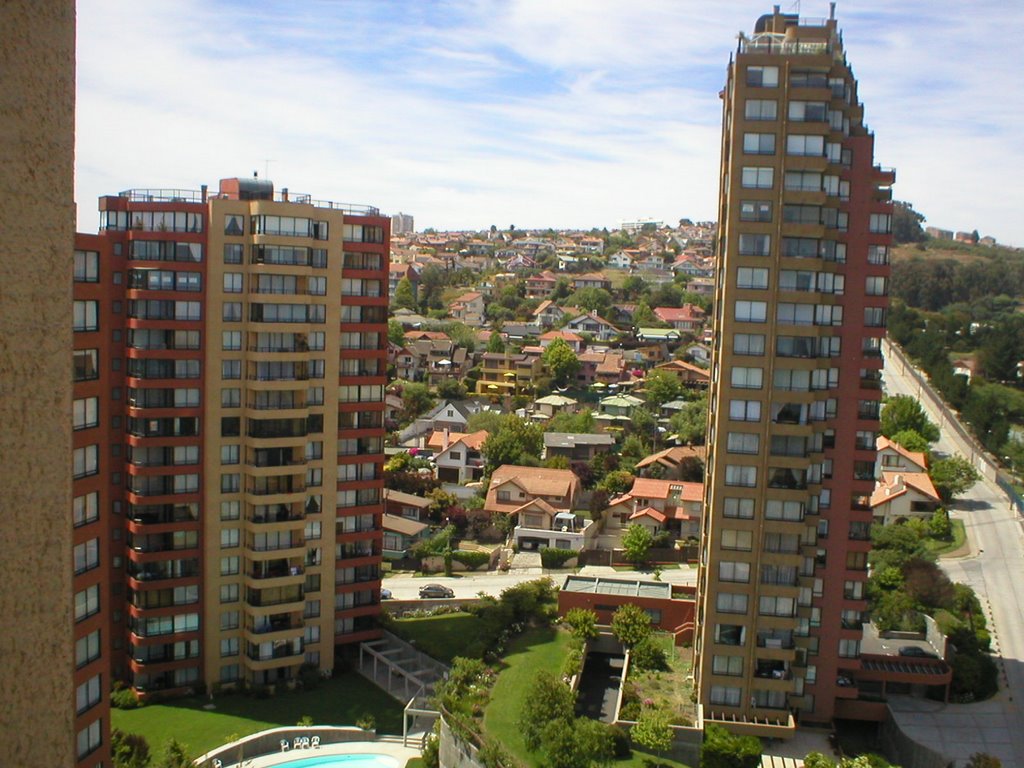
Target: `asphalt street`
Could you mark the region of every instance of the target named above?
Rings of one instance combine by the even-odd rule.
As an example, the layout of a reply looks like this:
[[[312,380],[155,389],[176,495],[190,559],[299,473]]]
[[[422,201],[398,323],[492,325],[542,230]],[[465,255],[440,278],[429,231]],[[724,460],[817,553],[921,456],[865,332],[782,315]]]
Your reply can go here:
[[[972,552],[966,557],[941,559],[941,564],[953,581],[970,584],[988,610],[995,646],[1002,657],[1005,678],[1001,682],[1003,689],[996,699],[1001,703],[1006,726],[996,737],[1007,742],[988,745],[992,754],[1006,754],[1011,748],[1013,753],[1002,758],[1005,765],[1024,765],[1024,690],[1024,528],[1005,495],[994,482],[983,478],[951,510],[953,517],[963,520]],[[920,399],[919,384],[911,378],[903,375],[899,363],[891,364],[888,358],[884,378],[888,395],[904,394],[918,398],[942,432],[937,451],[952,455],[960,452],[950,437],[946,418],[929,407],[928,399]],[[964,743],[953,729],[937,727],[929,733],[943,742],[944,751],[951,757],[966,757],[972,751],[981,751],[981,745]],[[983,705],[964,705],[965,716],[973,708]]]

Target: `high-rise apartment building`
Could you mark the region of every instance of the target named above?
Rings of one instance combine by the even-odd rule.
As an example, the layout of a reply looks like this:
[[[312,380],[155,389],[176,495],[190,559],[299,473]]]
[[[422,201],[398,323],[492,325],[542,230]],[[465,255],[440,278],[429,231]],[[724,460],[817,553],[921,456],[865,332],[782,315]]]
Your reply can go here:
[[[392,233],[396,235],[403,234],[408,234],[414,232],[414,219],[413,215],[401,213],[400,212],[391,216]]]
[[[124,680],[142,695],[165,695],[205,686],[289,684],[305,663],[325,673],[333,668],[335,647],[378,636],[383,467],[383,397],[386,369],[389,220],[372,208],[316,201],[258,179],[224,179],[218,191],[134,190],[100,199],[100,234],[77,237],[75,260],[76,479],[81,442],[83,472],[75,487],[76,546],[81,538],[83,571],[101,573],[95,611],[76,624],[76,638],[94,638],[82,646],[102,657],[106,676]]]
[[[764,735],[786,735],[798,723],[825,723],[848,714],[844,707],[857,697],[856,676],[864,611],[876,437],[879,428],[881,340],[885,332],[893,173],[873,165],[873,144],[835,18],[813,22],[779,12],[758,19],[753,36],[742,36],[722,94],[724,101],[714,356],[711,396],[695,666],[705,720]]]

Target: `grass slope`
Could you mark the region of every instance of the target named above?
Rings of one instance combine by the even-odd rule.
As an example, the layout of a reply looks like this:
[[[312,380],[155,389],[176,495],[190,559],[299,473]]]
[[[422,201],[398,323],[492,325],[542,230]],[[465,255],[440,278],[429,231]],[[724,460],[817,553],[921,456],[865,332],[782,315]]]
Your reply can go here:
[[[324,682],[313,691],[291,692],[264,699],[258,699],[239,694],[222,695],[215,698],[216,710],[202,710],[207,698],[191,697],[149,705],[133,710],[112,710],[112,728],[143,735],[149,743],[155,762],[162,756],[167,742],[172,737],[185,744],[188,755],[196,757],[229,740],[269,728],[295,725],[304,715],[310,715],[316,724],[335,725],[352,725],[364,714],[375,716],[378,733],[401,734],[403,706],[357,673],[344,673]]]
[[[475,626],[478,621],[477,617],[467,613],[454,613],[422,618],[394,620],[388,628],[401,638],[414,644],[419,649],[434,658],[449,663],[456,656],[464,655],[464,649],[477,641]]]

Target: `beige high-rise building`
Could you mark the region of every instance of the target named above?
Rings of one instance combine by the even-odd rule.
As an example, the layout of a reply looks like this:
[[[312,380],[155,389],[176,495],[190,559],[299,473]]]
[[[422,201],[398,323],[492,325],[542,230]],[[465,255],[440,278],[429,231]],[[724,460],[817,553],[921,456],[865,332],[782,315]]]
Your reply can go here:
[[[76,754],[84,758],[100,748],[101,721],[94,716],[75,720],[72,665],[71,428],[71,267],[75,217],[73,190],[75,80],[75,9],[72,0],[9,0],[0,5],[0,168],[4,204],[0,213],[0,414],[0,462],[6,479],[0,509],[0,609],[4,619],[0,640],[0,763],[27,768],[73,765]]]
[[[775,11],[758,19],[752,36],[741,36],[724,91],[719,241],[704,525],[698,587],[698,631],[695,668],[705,720],[765,736],[791,736],[796,723],[829,723],[833,718],[865,716],[858,678],[872,516],[868,503],[874,484],[875,439],[879,429],[881,342],[885,329],[894,172],[874,166],[873,145],[835,19],[808,21]]]

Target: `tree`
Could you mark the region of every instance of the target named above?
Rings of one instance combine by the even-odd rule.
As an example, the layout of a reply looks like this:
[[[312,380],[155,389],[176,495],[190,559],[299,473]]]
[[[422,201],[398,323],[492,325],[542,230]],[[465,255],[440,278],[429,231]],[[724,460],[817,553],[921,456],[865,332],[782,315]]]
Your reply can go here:
[[[612,296],[606,289],[593,287],[586,287],[578,290],[568,298],[567,304],[576,306],[589,312],[595,312],[602,316],[612,304]]]
[[[951,456],[951,457],[935,461],[930,468],[929,474],[933,483],[943,502],[948,503],[964,493],[972,486],[982,478],[970,462],[960,456]]]
[[[627,603],[618,607],[613,614],[611,628],[617,640],[625,646],[630,647],[637,645],[649,637],[652,631],[651,624],[651,617],[646,611],[635,604]]]
[[[466,348],[467,352],[471,353],[475,350],[477,331],[465,324],[460,322],[453,322],[448,325],[445,331],[451,340],[458,346]]]
[[[811,752],[804,759],[804,768],[835,768],[836,764],[832,759],[819,752]]]
[[[930,443],[939,440],[939,429],[928,417],[917,399],[908,395],[896,395],[886,400],[881,413],[881,433],[890,438],[897,433],[906,430],[914,430]]]
[[[644,393],[647,403],[655,406],[659,406],[679,398],[682,390],[682,386],[678,378],[674,374],[660,370],[652,370],[645,377],[643,383]]]
[[[192,760],[188,757],[185,746],[172,737],[166,744],[163,757],[157,765],[157,768],[191,768],[192,764]],[[309,725],[312,725],[312,720],[310,719]]]
[[[470,415],[467,420],[467,432],[485,431],[491,434],[496,433],[502,426],[506,417],[505,415],[495,411],[483,411]]]
[[[894,201],[893,205],[892,226],[893,239],[897,244],[904,243],[923,242],[927,237],[921,225],[925,220],[925,216],[914,210],[912,204],[904,201]]]
[[[464,399],[467,395],[467,389],[464,384],[454,379],[444,379],[436,387],[438,397],[444,400],[457,400]]]
[[[636,299],[649,291],[647,281],[637,275],[632,275],[625,278],[620,290],[625,298],[630,299]]]
[[[915,430],[911,429],[903,429],[890,436],[889,439],[909,451],[928,454],[930,451],[930,444],[922,435]]]
[[[589,409],[585,408],[575,414],[564,410],[557,413],[544,424],[544,432],[591,434],[596,432],[596,424],[593,412]]]
[[[546,759],[543,764],[547,768],[589,768],[609,763],[613,755],[613,737],[605,724],[589,718],[581,717],[574,720],[556,720],[548,724],[544,730],[542,744]]]
[[[622,540],[625,558],[630,562],[636,564],[641,564],[647,561],[649,550],[653,542],[653,534],[645,527],[638,524],[631,524],[623,535]]]
[[[419,382],[402,382],[401,398],[403,403],[402,420],[409,423],[435,405],[435,399],[427,385]]]
[[[532,460],[535,466],[543,447],[543,433],[539,426],[511,414],[505,417],[497,431],[490,433],[481,447],[487,461],[487,474],[493,472],[496,468],[505,464],[521,464],[527,460]]]
[[[705,392],[698,400],[690,401],[682,410],[671,417],[669,423],[670,427],[676,434],[679,441],[688,444],[701,445],[705,442],[707,426],[708,410],[708,400]]]
[[[492,353],[503,353],[505,350],[505,343],[500,332],[493,330],[489,338],[486,351]]]
[[[597,484],[597,488],[606,492],[612,497],[620,495],[628,491],[632,486],[634,482],[634,475],[630,472],[623,470],[614,470],[606,473],[603,479]],[[643,556],[646,558],[646,551]]]
[[[636,307],[633,313],[633,325],[640,327],[657,327],[663,325],[659,318],[656,316],[645,298],[641,298]]]
[[[632,740],[639,745],[657,753],[663,753],[671,749],[673,738],[670,715],[665,709],[658,707],[643,707],[636,723],[630,729]]]
[[[142,735],[134,733],[127,733],[116,728],[111,731],[110,741],[112,761],[114,768],[146,768],[150,761],[150,749],[147,741]]]
[[[708,724],[705,729],[700,763],[702,768],[758,768],[761,763],[761,743],[756,737],[734,735],[720,725]]]
[[[402,308],[415,311],[417,308],[415,293],[411,282],[408,276],[404,276],[399,281],[396,287],[394,297],[391,302],[391,306],[395,308]]]
[[[569,722],[574,714],[574,694],[562,681],[549,672],[541,671],[535,676],[532,684],[526,694],[518,723],[525,745],[532,750],[537,750],[541,745],[545,729],[549,723],[557,721]]]
[[[542,362],[555,380],[560,386],[564,386],[574,379],[580,368],[581,364],[576,354],[564,339],[557,338],[547,346],[541,356]]]
[[[405,344],[405,332],[403,326],[398,320],[391,318],[388,322],[388,337],[390,342],[397,345],[402,346]]]
[[[569,626],[571,634],[575,637],[581,638],[585,640],[593,638],[597,636],[597,614],[593,610],[584,608],[573,608],[568,611],[563,618],[563,622]]]

